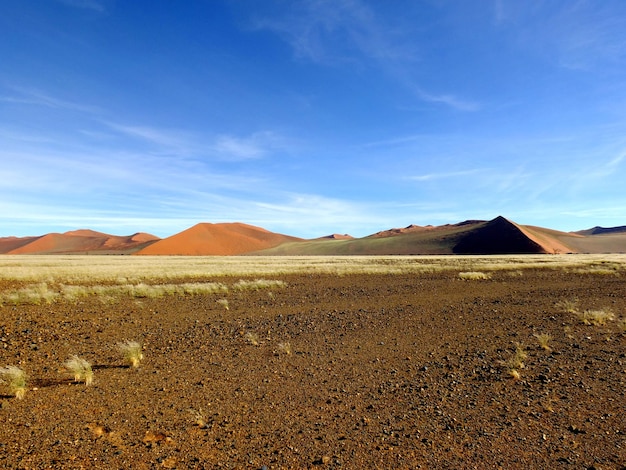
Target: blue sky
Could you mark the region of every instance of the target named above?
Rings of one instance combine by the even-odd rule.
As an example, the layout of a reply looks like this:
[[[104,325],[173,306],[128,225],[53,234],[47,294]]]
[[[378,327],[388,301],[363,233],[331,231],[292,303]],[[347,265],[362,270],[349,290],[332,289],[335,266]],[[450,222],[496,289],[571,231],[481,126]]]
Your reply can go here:
[[[0,236],[21,236],[88,228],[122,235],[144,230],[164,238],[199,222],[243,222],[307,239],[335,232],[364,236],[393,226],[455,223],[467,219],[489,219],[502,215],[517,222],[565,230],[626,225],[626,2],[620,0],[466,0],[266,0],[2,0],[0,10]]]

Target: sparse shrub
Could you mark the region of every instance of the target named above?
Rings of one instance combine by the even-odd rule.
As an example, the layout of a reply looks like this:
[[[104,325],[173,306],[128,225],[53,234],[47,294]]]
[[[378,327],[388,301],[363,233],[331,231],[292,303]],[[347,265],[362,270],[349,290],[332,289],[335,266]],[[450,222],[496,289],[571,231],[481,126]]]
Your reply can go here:
[[[534,334],[535,338],[536,337],[540,347],[549,352],[553,351],[552,350],[552,349],[549,345],[553,338],[551,335],[544,333],[540,333],[542,334]]]
[[[0,382],[6,383],[11,393],[18,399],[23,399],[27,390],[27,375],[23,370],[15,366],[7,366],[0,369]]]
[[[229,310],[229,303],[228,299],[224,298],[222,298],[217,300],[217,303],[224,307],[225,310]]]
[[[595,310],[586,310],[582,312],[577,312],[576,314],[580,321],[586,325],[601,326],[606,325],[610,321],[614,320],[615,316],[611,310],[607,308]]]
[[[140,362],[143,360],[143,356],[142,347],[140,343],[135,341],[127,341],[118,343],[117,347],[123,356],[124,360],[132,367],[135,368],[139,367]]]
[[[90,363],[84,359],[78,356],[74,355],[67,360],[64,365],[68,371],[72,373],[74,377],[74,381],[77,382],[84,381],[86,386],[92,385],[93,379],[93,371]]]
[[[465,280],[486,280],[491,278],[491,275],[487,273],[476,271],[471,271],[469,272],[460,272],[458,276],[459,276],[460,279]]]
[[[246,340],[251,344],[255,346],[258,346],[259,344],[259,338],[257,334],[253,332],[247,332],[245,335]]]

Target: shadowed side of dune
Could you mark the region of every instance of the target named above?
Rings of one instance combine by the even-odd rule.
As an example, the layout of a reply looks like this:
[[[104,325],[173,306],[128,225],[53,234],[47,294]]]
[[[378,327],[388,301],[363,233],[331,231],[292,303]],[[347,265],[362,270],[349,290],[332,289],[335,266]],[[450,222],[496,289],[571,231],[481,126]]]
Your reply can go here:
[[[541,254],[551,252],[541,244],[533,240],[516,225],[500,215],[482,226],[478,227],[464,235],[454,247],[453,252],[457,254]]]

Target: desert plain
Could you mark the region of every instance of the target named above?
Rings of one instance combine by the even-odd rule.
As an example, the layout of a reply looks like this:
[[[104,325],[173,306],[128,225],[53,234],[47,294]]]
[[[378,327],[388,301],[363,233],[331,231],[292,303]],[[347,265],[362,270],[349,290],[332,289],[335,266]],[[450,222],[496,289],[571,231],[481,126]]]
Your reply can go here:
[[[0,467],[21,469],[286,468],[474,469],[501,468],[625,469],[626,457],[626,257],[622,255],[541,255],[519,256],[229,257],[0,256],[0,367],[14,366],[28,374],[24,396],[19,400],[7,382],[0,386]],[[93,367],[93,384],[76,381],[63,364],[73,355],[86,359]],[[140,342],[144,359],[132,368],[119,353],[117,344],[127,340]]]

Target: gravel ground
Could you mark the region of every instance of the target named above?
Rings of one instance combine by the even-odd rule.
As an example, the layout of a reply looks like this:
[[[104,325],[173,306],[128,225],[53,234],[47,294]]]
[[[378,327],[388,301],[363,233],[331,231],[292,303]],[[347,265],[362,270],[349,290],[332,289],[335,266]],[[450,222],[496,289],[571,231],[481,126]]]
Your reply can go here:
[[[502,271],[485,280],[461,280],[456,273],[420,275],[277,276],[286,283],[286,288],[152,299],[123,299],[107,305],[92,297],[79,303],[0,307],[0,365],[17,365],[29,373],[29,390],[21,401],[9,395],[8,389],[0,385],[0,468],[138,468],[350,468],[451,468],[508,468],[626,469],[626,332],[618,320],[626,315],[626,285],[620,277],[571,273],[548,269],[509,273]],[[558,303],[577,300],[580,310],[610,308],[616,317],[605,325],[586,325]],[[62,365],[74,353],[93,363],[94,381],[90,387],[74,382]],[[145,361],[136,369],[126,366],[115,348],[123,339],[142,342]],[[547,349],[541,347],[535,334],[551,335]],[[509,369],[518,349],[517,379]]]

